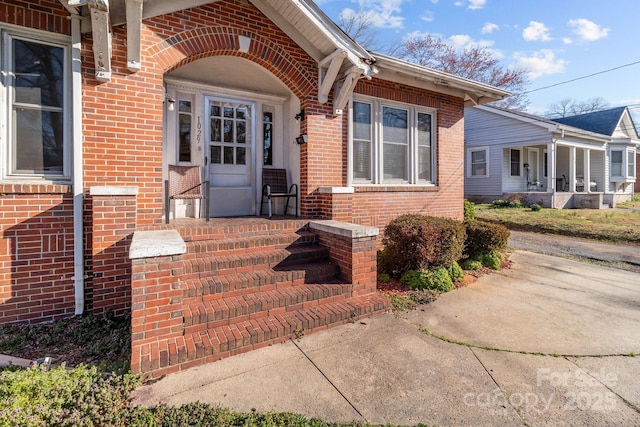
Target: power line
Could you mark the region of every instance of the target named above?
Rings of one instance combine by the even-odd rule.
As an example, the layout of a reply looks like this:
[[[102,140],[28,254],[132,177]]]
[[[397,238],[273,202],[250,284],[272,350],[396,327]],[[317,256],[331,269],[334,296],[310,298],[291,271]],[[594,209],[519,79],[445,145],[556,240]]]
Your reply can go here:
[[[566,84],[580,80],[589,78],[598,75],[603,74],[617,70],[623,68],[635,65],[640,64],[640,61],[636,61],[631,63],[630,63],[619,66],[584,76],[579,77],[569,80],[550,85],[531,90],[519,93],[516,95],[522,95],[527,94],[554,87]]]

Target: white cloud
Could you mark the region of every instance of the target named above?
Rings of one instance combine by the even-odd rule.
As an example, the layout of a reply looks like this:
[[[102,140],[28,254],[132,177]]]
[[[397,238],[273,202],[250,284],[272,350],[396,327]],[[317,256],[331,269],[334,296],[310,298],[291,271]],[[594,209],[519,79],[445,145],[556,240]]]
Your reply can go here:
[[[485,34],[490,34],[495,31],[499,29],[499,27],[497,24],[493,23],[485,23],[481,30],[482,33]]]
[[[464,6],[465,3],[462,1],[457,1],[453,3],[455,4],[454,5],[458,7]]]
[[[360,11],[364,11],[369,15],[372,26],[380,28],[402,28],[404,25],[404,17],[399,15],[402,11],[401,6],[404,0],[358,0],[359,8]],[[342,9],[341,15],[347,17],[357,13],[357,12],[349,8]]]
[[[468,7],[470,9],[476,10],[477,9],[481,9],[485,6],[486,2],[486,0],[469,0],[469,4],[470,3]]]
[[[587,19],[581,18],[579,19],[572,19],[567,22],[569,26],[573,27],[573,31],[581,40],[586,41],[594,41],[608,36],[610,29],[601,27],[601,26]]]
[[[549,30],[544,23],[539,22],[535,21],[530,21],[529,26],[523,30],[522,34],[524,39],[528,41],[548,41],[553,40],[549,34]]]
[[[447,38],[447,39],[451,44],[454,47],[458,49],[475,48],[486,48],[490,47],[494,45],[494,41],[481,39],[477,41],[473,40],[469,35],[453,35]]]
[[[556,57],[553,51],[549,49],[543,49],[528,56],[522,53],[515,53],[514,57],[517,61],[517,66],[526,70],[529,78],[533,80],[542,76],[563,73],[568,62],[562,59]]]
[[[420,19],[426,22],[432,22],[434,19],[434,12],[430,11],[426,11],[421,15]]]
[[[565,45],[570,45],[574,43],[573,39],[572,39],[568,37],[564,37],[562,40]]]

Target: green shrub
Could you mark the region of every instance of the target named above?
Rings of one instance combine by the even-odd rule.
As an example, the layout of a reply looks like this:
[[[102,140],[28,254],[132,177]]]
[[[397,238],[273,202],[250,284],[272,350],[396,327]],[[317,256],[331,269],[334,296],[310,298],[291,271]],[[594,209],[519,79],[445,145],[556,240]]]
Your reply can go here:
[[[425,273],[425,277],[427,284],[427,289],[439,292],[450,292],[453,288],[453,282],[451,277],[447,268],[443,267],[439,267],[432,270],[427,270]]]
[[[450,277],[453,282],[456,282],[462,280],[464,276],[464,272],[463,270],[457,262],[454,262],[451,266],[447,268]]]
[[[391,277],[389,274],[385,273],[382,273],[378,275],[378,279],[377,279],[379,282],[386,283],[390,282],[392,278]]]
[[[111,426],[129,425],[130,394],[139,384],[138,378],[130,375],[114,375],[106,377],[94,367],[80,366],[68,371],[64,365],[47,371],[38,368],[0,372],[0,426],[18,425],[23,426],[94,426],[98,425]]]
[[[492,252],[488,253],[485,253],[480,256],[480,260],[484,266],[491,268],[495,270],[499,270],[501,265],[501,257],[500,253],[496,252]]]
[[[483,253],[501,251],[507,247],[508,240],[510,233],[506,227],[500,224],[486,222],[478,220],[465,222],[466,236],[464,254],[468,257],[473,257]]]
[[[470,201],[465,199],[464,202],[464,220],[466,221],[475,219],[475,205],[474,203]]]
[[[462,269],[468,271],[472,271],[481,269],[483,266],[482,262],[478,260],[469,258],[463,261],[462,260],[461,267]]]
[[[411,214],[407,214],[394,219],[387,225],[383,238],[384,249],[380,254],[379,259],[385,272],[400,274],[409,270],[427,269],[434,266],[449,265],[461,258],[465,239],[465,228],[463,223],[451,219]]]
[[[536,212],[542,210],[542,206],[540,204],[534,203],[530,205],[531,210]]]
[[[400,282],[411,289],[424,289],[428,286],[424,275],[422,271],[416,270],[408,270],[402,274],[401,279],[400,277]]]
[[[525,206],[519,201],[513,201],[501,199],[496,199],[498,200],[494,200],[491,204],[491,207],[494,208],[500,209],[501,208],[522,208]]]

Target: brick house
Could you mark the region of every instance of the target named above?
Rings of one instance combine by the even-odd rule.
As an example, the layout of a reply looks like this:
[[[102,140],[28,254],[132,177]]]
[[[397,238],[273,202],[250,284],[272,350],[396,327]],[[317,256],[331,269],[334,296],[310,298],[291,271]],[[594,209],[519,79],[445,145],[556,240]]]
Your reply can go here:
[[[411,212],[462,218],[464,107],[505,98],[505,91],[364,50],[342,32],[312,1],[248,0],[15,0],[0,4],[0,62],[3,78],[0,88],[0,222],[2,229],[0,260],[0,323],[41,322],[82,314],[131,313],[133,333],[132,371],[161,374],[285,339],[297,329],[318,330],[385,308],[375,294],[375,257],[378,229],[400,214]],[[211,222],[199,218],[203,207],[193,201],[175,201],[166,226],[163,210],[163,185],[170,164],[199,166],[209,183]],[[299,206],[289,206],[289,215],[299,207],[300,217],[268,221],[260,216],[262,169],[285,168],[290,182],[299,185]],[[282,297],[283,282],[300,295]],[[271,298],[262,310],[247,301],[262,300]],[[249,259],[250,248],[262,254]]]

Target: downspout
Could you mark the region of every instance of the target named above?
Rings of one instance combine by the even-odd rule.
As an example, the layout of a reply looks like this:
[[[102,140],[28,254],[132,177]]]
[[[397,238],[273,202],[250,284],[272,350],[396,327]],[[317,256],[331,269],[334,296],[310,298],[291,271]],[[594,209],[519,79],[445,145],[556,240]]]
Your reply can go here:
[[[84,311],[84,288],[85,280],[84,257],[84,230],[83,215],[84,211],[83,174],[82,127],[82,92],[81,47],[81,16],[76,8],[68,5],[68,1],[62,3],[70,13],[72,46],[71,52],[72,58],[72,138],[73,145],[72,160],[73,213],[74,221],[74,273],[75,315],[82,315]]]

